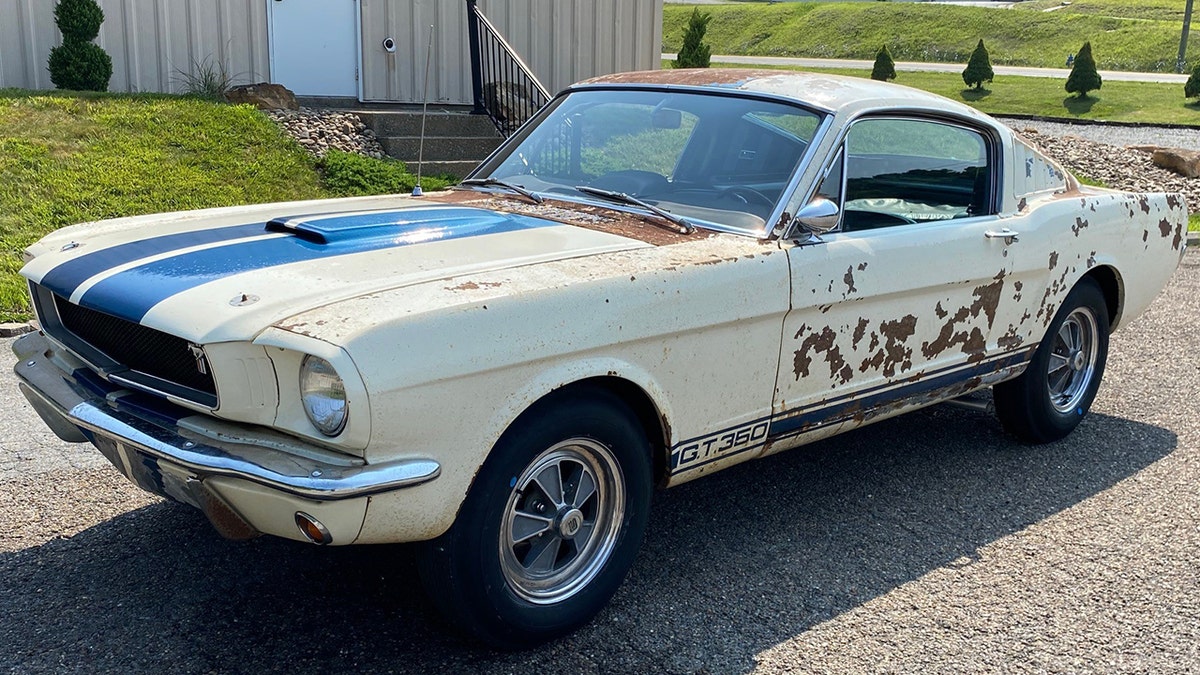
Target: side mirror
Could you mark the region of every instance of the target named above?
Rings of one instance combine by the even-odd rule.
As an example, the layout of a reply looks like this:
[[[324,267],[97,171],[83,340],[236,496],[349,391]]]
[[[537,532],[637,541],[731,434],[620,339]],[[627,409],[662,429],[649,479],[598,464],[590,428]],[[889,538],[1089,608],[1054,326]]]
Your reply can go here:
[[[840,216],[840,210],[834,202],[822,197],[816,197],[798,211],[792,222],[811,235],[820,235],[828,232],[837,226]]]

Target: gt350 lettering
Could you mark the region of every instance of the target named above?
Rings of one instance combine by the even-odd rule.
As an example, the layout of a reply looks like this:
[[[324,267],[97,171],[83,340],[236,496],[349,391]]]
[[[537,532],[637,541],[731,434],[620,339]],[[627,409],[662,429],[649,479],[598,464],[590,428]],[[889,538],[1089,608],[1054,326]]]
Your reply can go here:
[[[765,420],[719,432],[707,437],[703,437],[683,442],[672,451],[672,472],[680,472],[717,459],[760,446],[767,436],[770,425],[769,421]]]

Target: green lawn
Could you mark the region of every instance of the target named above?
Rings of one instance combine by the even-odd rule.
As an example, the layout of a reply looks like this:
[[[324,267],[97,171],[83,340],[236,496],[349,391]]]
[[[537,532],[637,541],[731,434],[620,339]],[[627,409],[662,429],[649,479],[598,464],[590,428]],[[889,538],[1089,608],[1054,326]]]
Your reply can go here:
[[[0,322],[27,319],[29,311],[25,286],[19,275],[20,250],[46,233],[66,225],[105,218],[174,210],[321,197],[327,194],[312,159],[263,115],[250,107],[224,105],[183,97],[53,94],[0,91]]]
[[[990,114],[1004,115],[1019,114],[1075,119],[1133,122],[1149,124],[1180,124],[1200,126],[1200,105],[1183,97],[1183,85],[1118,81],[1106,81],[1100,89],[1082,100],[1064,90],[1065,79],[1001,76],[980,91],[964,87],[960,73],[899,72],[895,83],[926,90],[965,103]],[[835,74],[869,77],[870,70],[838,69],[806,69]]]
[[[1183,0],[1080,0],[1058,11],[1013,10],[920,3],[834,2],[745,3],[701,6],[701,10],[713,14],[706,38],[714,54],[732,54],[871,59],[880,46],[886,44],[897,61],[965,62],[979,39],[984,39],[994,64],[1063,68],[1066,57],[1090,39],[1100,69],[1173,72],[1181,27],[1176,8],[1182,13]],[[664,6],[663,51],[678,52],[686,22],[694,6],[673,4]],[[1189,64],[1200,58],[1200,37],[1189,43]]]

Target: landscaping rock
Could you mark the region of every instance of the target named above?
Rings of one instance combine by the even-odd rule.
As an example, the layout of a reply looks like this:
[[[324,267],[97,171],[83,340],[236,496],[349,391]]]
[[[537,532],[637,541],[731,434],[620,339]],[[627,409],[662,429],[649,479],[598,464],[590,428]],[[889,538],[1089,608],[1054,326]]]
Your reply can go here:
[[[294,93],[281,85],[272,83],[262,82],[254,84],[236,86],[229,89],[225,95],[228,102],[235,104],[251,104],[262,110],[276,110],[280,109],[293,110],[299,109]]]
[[[1167,148],[1159,148],[1152,152],[1152,160],[1155,165],[1189,178],[1197,178],[1200,174],[1200,152],[1181,149]]]
[[[331,149],[382,159],[385,153],[374,133],[355,114],[348,112],[302,108],[296,111],[282,110],[267,111],[267,115],[304,148],[320,159]]]
[[[30,332],[34,330],[33,326],[28,323],[0,323],[0,338],[10,338]]]
[[[1047,154],[1070,170],[1101,182],[1114,189],[1139,192],[1176,192],[1184,194],[1190,213],[1200,212],[1200,179],[1186,177],[1155,165],[1150,154],[1131,148],[1113,146],[1088,140],[1074,136],[1055,136],[1045,133],[1022,133],[1028,141],[1044,150]]]

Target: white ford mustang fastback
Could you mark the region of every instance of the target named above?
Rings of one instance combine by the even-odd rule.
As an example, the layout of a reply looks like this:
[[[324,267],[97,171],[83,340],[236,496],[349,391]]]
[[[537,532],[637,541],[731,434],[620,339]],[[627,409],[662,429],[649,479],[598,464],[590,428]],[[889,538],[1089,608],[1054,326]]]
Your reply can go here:
[[[417,198],[398,196],[276,204],[127,218],[66,228],[29,247],[25,269],[41,330],[15,342],[21,388],[48,425],[66,441],[91,442],[131,481],[159,495],[200,508],[223,535],[238,539],[263,533],[322,544],[418,542],[421,578],[433,599],[454,623],[494,645],[523,646],[562,635],[602,609],[627,573],[643,537],[651,491],[990,386],[1002,426],[1027,443],[1063,438],[1084,418],[1101,382],[1110,332],[1140,314],[1164,286],[1183,254],[1187,211],[1179,195],[1123,193],[1086,187],[1005,127],[966,106],[919,91],[862,79],[782,72],[707,70],[624,74],[586,81],[559,95],[454,191]]]

